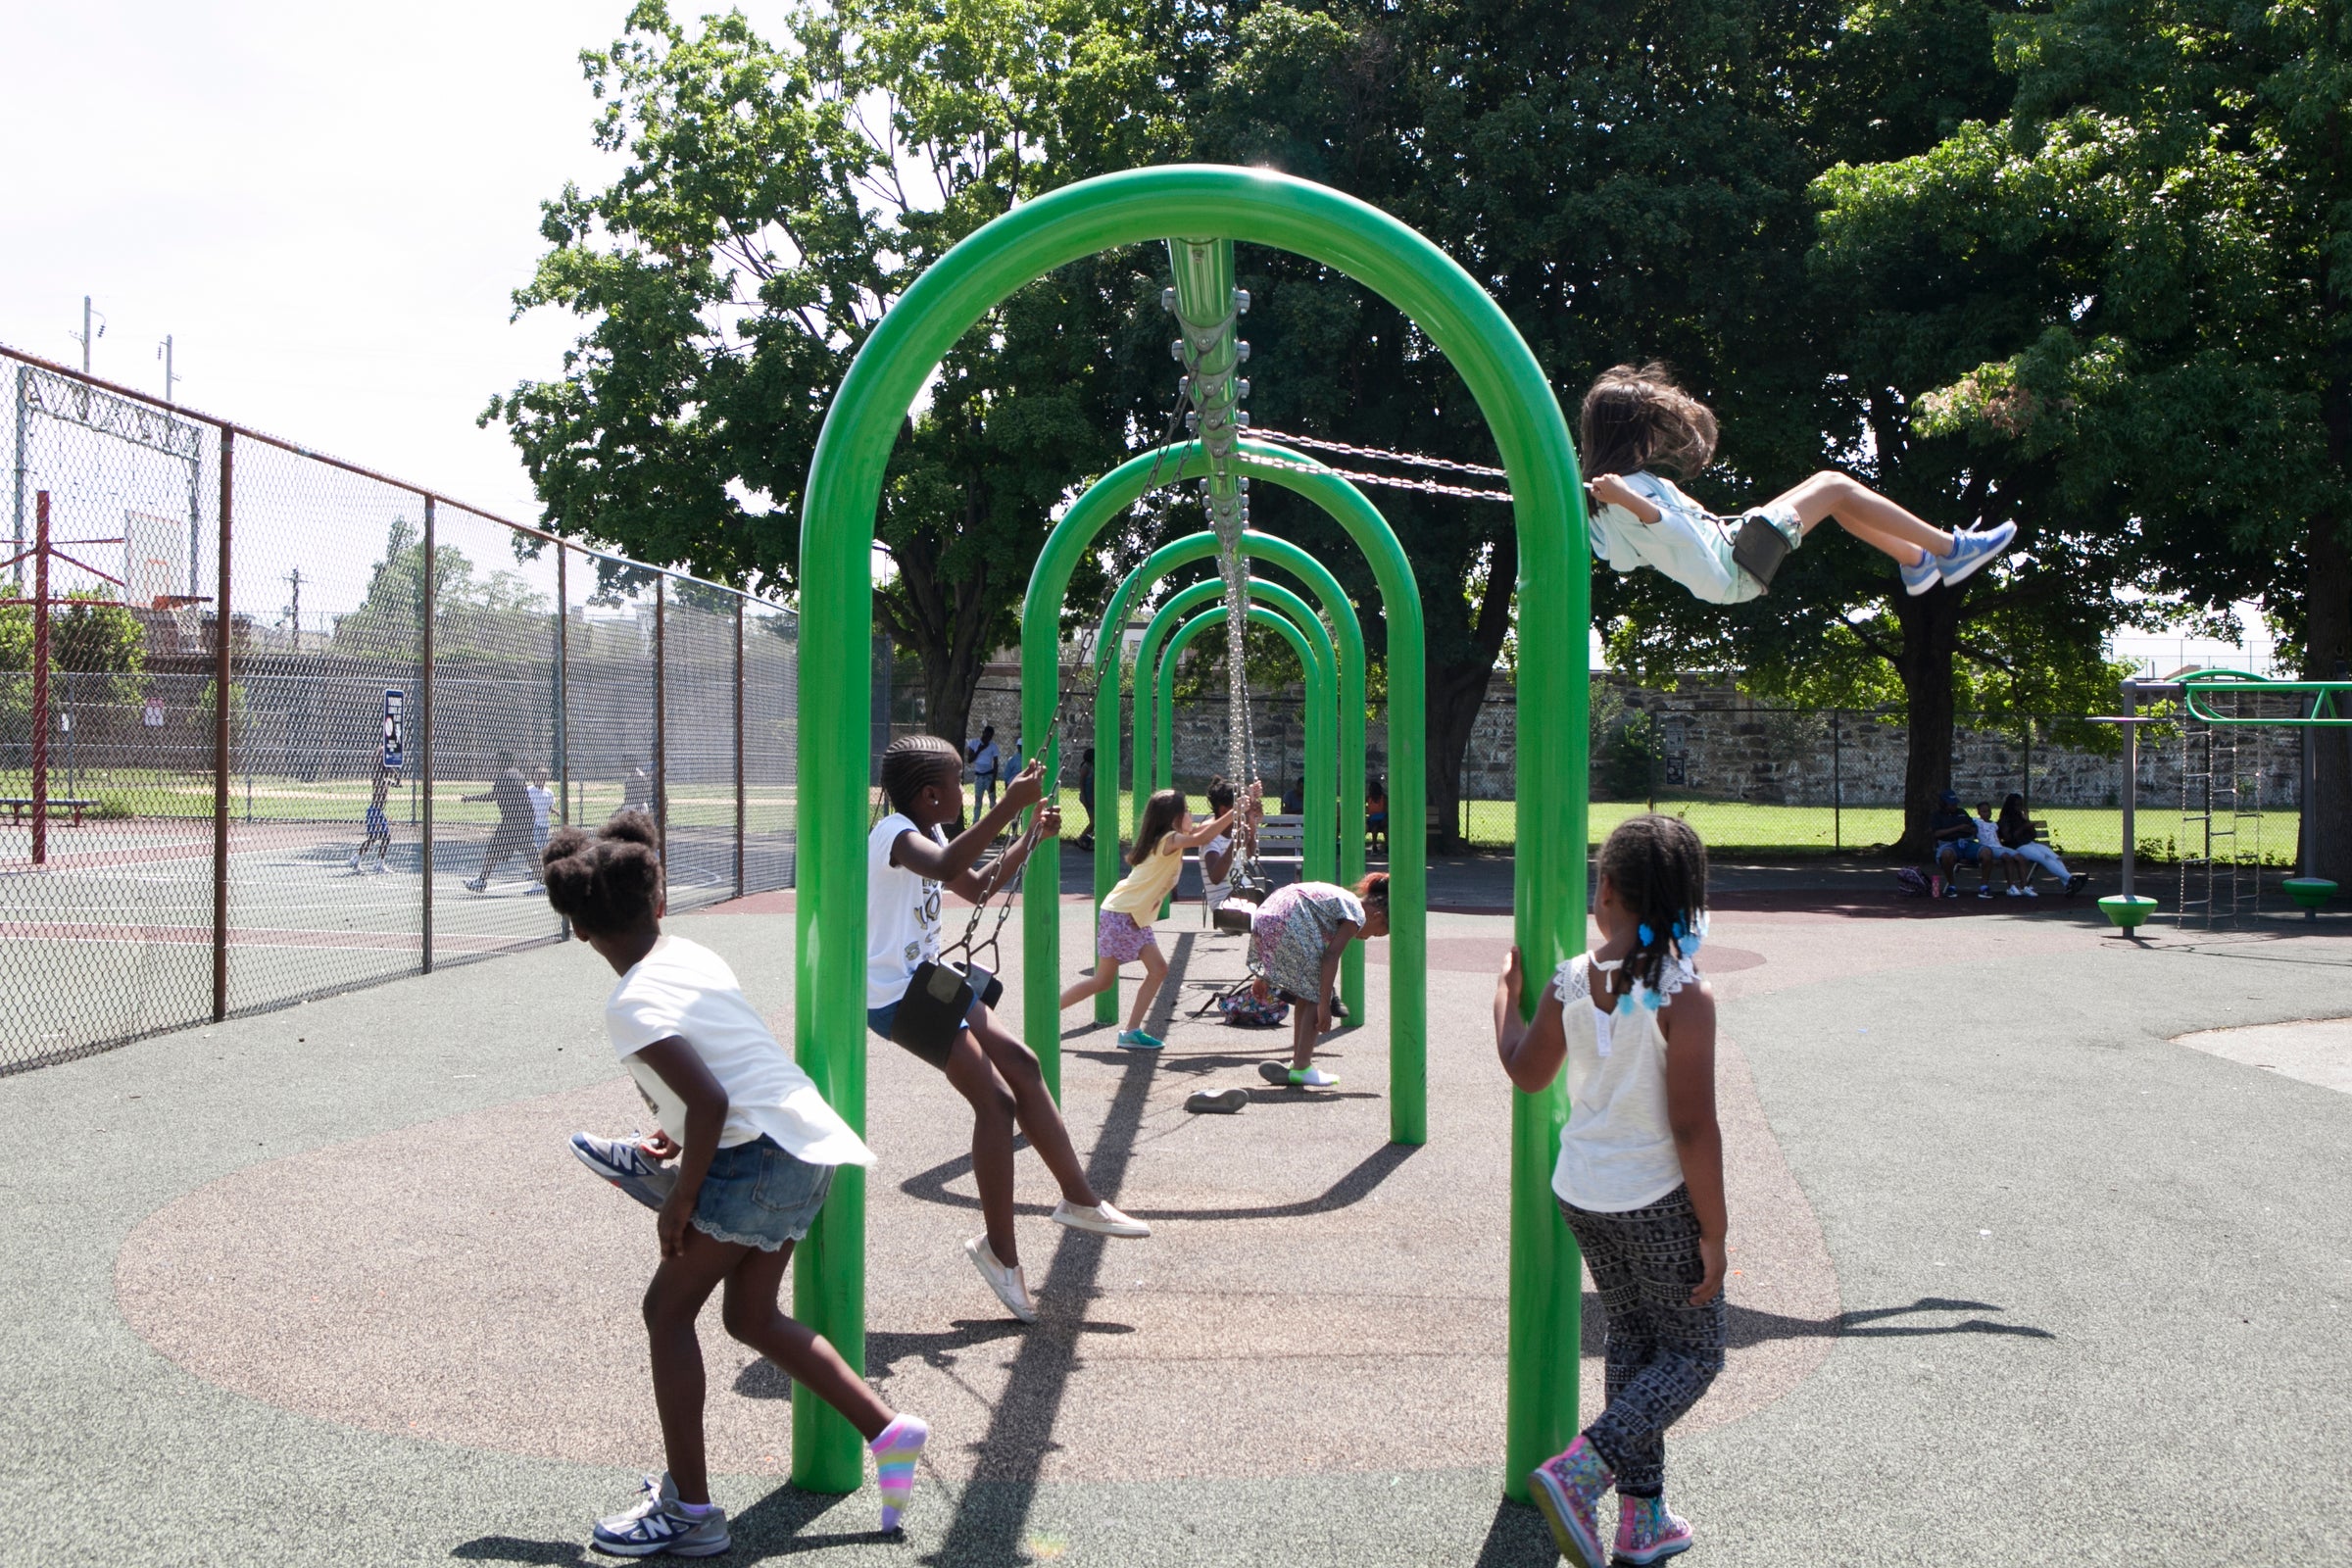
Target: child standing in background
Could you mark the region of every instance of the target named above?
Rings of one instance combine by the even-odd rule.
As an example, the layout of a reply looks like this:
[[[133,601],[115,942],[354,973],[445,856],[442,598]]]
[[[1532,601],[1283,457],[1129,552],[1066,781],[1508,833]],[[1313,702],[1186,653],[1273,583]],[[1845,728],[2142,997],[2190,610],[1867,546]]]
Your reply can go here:
[[[1723,1293],[1728,1226],[1714,1091],[1715,1004],[1693,966],[1706,912],[1706,856],[1697,834],[1679,818],[1647,813],[1621,823],[1599,851],[1594,907],[1601,945],[1561,964],[1543,992],[1532,1021],[1522,1021],[1523,960],[1515,949],[1495,990],[1494,1016],[1498,1054],[1514,1086],[1531,1093],[1546,1088],[1565,1066],[1571,1108],[1554,1168],[1553,1191],[1599,1293],[1606,1321],[1607,1406],[1574,1443],[1531,1476],[1535,1497],[1571,1568],[1609,1568],[1596,1515],[1599,1496],[1613,1485],[1621,1500],[1614,1553],[1618,1562],[1648,1565],[1691,1546],[1691,1527],[1663,1503],[1664,1433],[1701,1397],[1724,1365],[1727,1324]]]
[[[526,793],[533,813],[533,843],[532,863],[536,867],[541,863],[549,837],[554,796],[549,786],[550,774],[547,768],[540,766],[533,769]],[[543,885],[535,879],[529,891],[539,891]]]
[[[1103,900],[1099,912],[1096,971],[1064,990],[1058,1003],[1065,1009],[1113,986],[1124,962],[1141,960],[1146,972],[1130,1009],[1129,1026],[1118,1035],[1116,1044],[1127,1050],[1158,1051],[1164,1043],[1141,1027],[1168,970],[1151,928],[1181,873],[1184,850],[1204,845],[1227,831],[1234,816],[1231,808],[1198,826],[1191,821],[1184,793],[1172,789],[1155,792],[1148,801],[1129,858],[1130,871]]]

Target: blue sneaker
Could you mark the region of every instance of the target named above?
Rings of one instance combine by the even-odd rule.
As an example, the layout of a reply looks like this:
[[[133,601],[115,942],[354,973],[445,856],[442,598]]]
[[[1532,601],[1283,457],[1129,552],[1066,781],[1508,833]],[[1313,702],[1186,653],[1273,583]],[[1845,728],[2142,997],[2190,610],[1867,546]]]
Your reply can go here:
[[[2015,522],[2005,522],[1991,529],[1957,531],[1953,551],[1936,563],[1942,581],[1955,585],[1986,564],[2004,554],[2016,531]]]
[[[1917,564],[1898,567],[1906,594],[1915,597],[1928,592],[1942,578],[1938,558],[1923,548],[1922,558]]]
[[[592,1535],[592,1549],[612,1555],[637,1557],[664,1554],[685,1557],[712,1556],[725,1552],[732,1546],[723,1509],[713,1504],[701,1514],[689,1514],[680,1501],[669,1474],[644,1477],[640,1502],[629,1511],[596,1521]]]
[[[603,1138],[576,1131],[568,1140],[573,1152],[590,1169],[644,1205],[659,1210],[675,1187],[676,1168],[654,1160],[634,1141]]]
[[[1135,1051],[1154,1052],[1164,1049],[1164,1042],[1140,1030],[1125,1030],[1118,1035],[1116,1043],[1120,1048]]]

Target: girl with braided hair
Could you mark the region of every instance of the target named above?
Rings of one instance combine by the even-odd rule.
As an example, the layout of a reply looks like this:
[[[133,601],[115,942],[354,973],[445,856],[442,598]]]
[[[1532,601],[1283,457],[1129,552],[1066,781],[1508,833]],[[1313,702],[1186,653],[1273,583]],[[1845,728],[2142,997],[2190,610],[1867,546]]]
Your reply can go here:
[[[552,906],[619,977],[605,1005],[612,1046],[658,1121],[662,1147],[677,1158],[662,1187],[657,1225],[661,1260],[642,1303],[668,1472],[647,1481],[635,1507],[595,1523],[591,1545],[612,1556],[714,1556],[731,1544],[724,1511],[710,1498],[704,1437],[705,1373],[695,1325],[711,1293],[722,1292],[726,1332],[780,1366],[800,1388],[832,1405],[865,1437],[879,1463],[883,1530],[897,1528],[928,1430],[923,1420],[894,1413],[826,1340],[781,1311],[779,1295],[793,1250],[822,1210],[837,1166],[870,1164],[871,1153],[764,1025],[724,960],[705,947],[662,931],[665,901],[656,826],[644,812],[624,810],[592,835],[576,826],[558,829],[542,852],[542,874]]]
[[[1623,1563],[1647,1564],[1690,1548],[1691,1528],[1663,1503],[1664,1432],[1699,1399],[1724,1365],[1727,1216],[1714,1091],[1715,1003],[1692,967],[1707,914],[1705,846],[1685,820],[1653,813],[1631,817],[1612,832],[1599,853],[1593,909],[1602,942],[1559,965],[1528,1021],[1522,1021],[1523,957],[1515,948],[1494,993],[1494,1015],[1498,1053],[1511,1082],[1530,1093],[1546,1088],[1565,1066],[1571,1107],[1553,1175],[1553,1191],[1598,1289],[1606,1320],[1607,1406],[1567,1450],[1535,1470],[1532,1490],[1567,1561],[1578,1568],[1608,1568],[1596,1513],[1600,1494],[1614,1486],[1621,1501],[1614,1556]]]
[[[952,841],[944,828],[962,813],[960,752],[935,735],[913,735],[894,741],[881,759],[882,786],[892,809],[869,834],[866,977],[869,1029],[892,1040],[897,1013],[922,961],[938,959],[943,888],[978,905],[1005,886],[1038,843],[1058,844],[1059,814],[1053,807],[1041,808],[1029,833],[985,866],[978,862],[996,838],[1042,796],[1044,764],[1034,760],[1007,784],[1000,801]],[[973,1109],[972,1162],[984,1222],[984,1234],[966,1240],[966,1255],[1008,1312],[1023,1322],[1035,1321],[1037,1310],[1027,1286],[1014,1232],[1016,1131],[1025,1135],[1061,1192],[1051,1218],[1065,1228],[1117,1238],[1148,1238],[1150,1226],[1125,1214],[1092,1188],[1035,1053],[1002,1024],[986,1003],[974,1000],[962,1027],[942,1054],[906,1047],[942,1073]],[[1034,896],[1053,898],[1051,882]]]

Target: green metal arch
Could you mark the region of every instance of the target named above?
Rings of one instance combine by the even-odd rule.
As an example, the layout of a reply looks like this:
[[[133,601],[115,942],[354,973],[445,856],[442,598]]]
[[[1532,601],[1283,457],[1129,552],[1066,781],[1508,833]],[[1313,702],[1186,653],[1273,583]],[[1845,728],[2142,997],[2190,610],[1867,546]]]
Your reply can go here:
[[[1323,510],[1363,550],[1380,591],[1389,652],[1387,715],[1390,739],[1391,821],[1421,822],[1425,813],[1425,640],[1417,581],[1400,543],[1384,515],[1353,484],[1311,458],[1273,443],[1244,438],[1237,448],[1240,472],[1290,490]],[[1033,570],[1023,609],[1023,734],[1053,735],[1058,705],[1059,615],[1075,566],[1102,530],[1150,488],[1201,476],[1201,447],[1192,443],[1131,459],[1081,493],[1051,532]],[[1426,837],[1416,830],[1389,836],[1393,921],[1390,939],[1391,1137],[1404,1145],[1426,1142]],[[1058,1095],[1060,928],[1056,911],[1034,900],[1023,907],[1024,1029]],[[1118,821],[1115,725],[1106,751],[1099,730],[1094,815]],[[1353,947],[1343,962],[1343,996],[1361,1015],[1363,952]],[[1115,851],[1098,835],[1094,870],[1099,899],[1118,877]],[[1130,577],[1113,596],[1103,621],[1124,626],[1143,579]],[[1341,851],[1342,879],[1351,882],[1364,873],[1360,834]],[[1259,558],[1298,572],[1300,562],[1321,572],[1312,557],[1279,553],[1290,542],[1275,540],[1277,552]],[[1058,751],[1049,751],[1050,789],[1059,785]],[[1106,657],[1111,641],[1103,634],[1096,642],[1099,661]],[[1343,737],[1361,733],[1344,717]],[[1098,1009],[1098,1022],[1116,1015]],[[1360,777],[1351,788],[1360,803]]]
[[[872,540],[883,476],[903,419],[941,357],[999,301],[1053,269],[1100,251],[1177,235],[1271,245],[1323,264],[1378,293],[1413,321],[1457,371],[1483,413],[1509,479],[1518,537],[1519,662],[1523,696],[1549,720],[1521,733],[1514,913],[1528,973],[1544,974],[1584,940],[1589,603],[1586,517],[1568,427],[1540,364],[1499,307],[1461,267],[1408,225],[1341,192],[1267,170],[1172,165],[1084,179],[1015,208],[968,236],[910,286],[864,342],[834,398],[812,459],[802,514],[799,846],[794,1044],[798,1059],[853,1127],[866,1124],[863,971]],[[1505,1492],[1524,1499],[1528,1472],[1575,1433],[1580,1277],[1576,1252],[1552,1202],[1547,1178],[1567,1110],[1563,1087],[1513,1098],[1509,1362],[1505,1447]],[[864,1363],[864,1172],[845,1166],[820,1220],[796,1257],[795,1311],[861,1369]],[[807,1490],[845,1494],[863,1483],[863,1456],[854,1429],[818,1400],[795,1401],[793,1481]]]
[[[1341,656],[1324,625],[1304,600],[1281,584],[1253,578],[1249,586],[1251,597],[1292,619],[1314,655],[1314,662],[1300,657],[1307,692],[1306,823],[1304,827],[1304,874],[1317,880],[1330,881],[1337,871],[1333,827],[1339,778],[1336,710]],[[1140,784],[1150,778],[1153,759],[1145,755],[1149,740],[1143,716],[1161,708],[1155,697],[1161,665],[1157,651],[1187,615],[1223,596],[1223,581],[1212,579],[1181,589],[1157,610],[1139,646],[1136,680],[1137,727],[1135,776]]]

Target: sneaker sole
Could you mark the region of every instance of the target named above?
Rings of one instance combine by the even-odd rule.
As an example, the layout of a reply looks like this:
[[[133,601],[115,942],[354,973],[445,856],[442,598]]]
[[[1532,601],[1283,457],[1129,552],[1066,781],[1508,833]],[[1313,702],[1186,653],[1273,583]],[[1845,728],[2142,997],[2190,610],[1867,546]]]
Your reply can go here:
[[[1072,1231],[1120,1239],[1144,1239],[1151,1235],[1150,1227],[1139,1224],[1128,1226],[1116,1226],[1099,1222],[1089,1222],[1076,1215],[1066,1216],[1056,1212],[1050,1216],[1054,1222]]]
[[[1617,1552],[1615,1562],[1633,1565],[1633,1568],[1647,1568],[1651,1565],[1689,1550],[1694,1543],[1691,1538],[1686,1537],[1674,1543],[1662,1544],[1642,1553]]]
[[[1269,1083],[1279,1087],[1293,1087],[1289,1075],[1289,1070],[1277,1063],[1269,1062],[1262,1062],[1259,1067],[1260,1076]]]
[[[1248,1090],[1236,1087],[1222,1092],[1198,1092],[1187,1098],[1185,1107],[1188,1112],[1227,1114],[1237,1113],[1246,1107],[1250,1099]]]
[[[624,1544],[592,1538],[590,1548],[604,1554],[627,1558],[643,1558],[661,1555],[695,1558],[718,1555],[731,1550],[731,1537],[723,1536],[714,1542],[704,1542],[691,1544]]]
[[[1137,1041],[1122,1040],[1115,1042],[1120,1049],[1148,1053],[1161,1051],[1164,1047],[1164,1042],[1151,1040]]]
[[[1939,571],[1915,585],[1908,579],[1903,580],[1906,595],[1912,597],[1922,596],[1943,580]]]
[[[1034,1303],[1025,1311],[1001,1289],[991,1275],[987,1265],[973,1246],[967,1243],[965,1250],[974,1267],[1007,1312],[1023,1323],[1033,1323],[1037,1316]]]
[[[1573,1512],[1549,1476],[1540,1469],[1531,1475],[1533,1499],[1545,1519],[1561,1554],[1573,1568],[1609,1568],[1608,1554],[1601,1546],[1596,1534],[1581,1534],[1575,1529]]]

